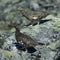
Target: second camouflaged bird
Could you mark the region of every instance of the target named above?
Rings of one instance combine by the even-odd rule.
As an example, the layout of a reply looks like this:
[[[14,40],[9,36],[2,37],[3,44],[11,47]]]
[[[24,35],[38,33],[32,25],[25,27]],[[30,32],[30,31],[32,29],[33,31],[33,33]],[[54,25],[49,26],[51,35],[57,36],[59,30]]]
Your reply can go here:
[[[30,36],[27,35],[20,32],[19,28],[17,27],[17,24],[15,23],[11,26],[14,27],[17,30],[15,31],[15,38],[16,38],[17,43],[24,44],[25,48],[27,48],[27,50],[30,52],[30,49],[33,50],[34,49],[34,51],[37,51],[34,49],[35,46],[37,46],[37,45],[45,45],[44,43],[38,42],[30,37]],[[19,48],[19,47],[18,47]],[[33,49],[32,48],[33,48]]]

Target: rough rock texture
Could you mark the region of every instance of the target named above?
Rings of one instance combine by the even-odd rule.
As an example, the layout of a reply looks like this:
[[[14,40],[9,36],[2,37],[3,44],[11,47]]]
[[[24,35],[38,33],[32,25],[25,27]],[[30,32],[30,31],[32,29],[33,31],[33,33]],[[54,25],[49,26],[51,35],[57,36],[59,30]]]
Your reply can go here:
[[[18,51],[13,43],[16,42],[15,37],[15,30],[16,29],[7,27],[10,26],[12,23],[17,22],[19,24],[20,24],[21,31],[20,29],[20,31],[25,34],[26,34],[34,39],[36,39],[39,43],[39,41],[44,43],[47,45],[42,46],[38,46],[34,47],[38,50],[33,54],[38,55],[39,51],[41,54],[40,53],[41,57],[40,56],[39,60],[55,60],[59,59],[60,53],[60,42],[59,44],[60,40],[60,1],[58,0],[7,0],[3,1],[5,0],[0,0],[0,60],[35,60],[38,58],[35,56],[31,56],[31,54],[28,54],[30,53],[20,51],[20,52]],[[28,26],[24,26],[30,22],[31,21],[28,21],[24,16],[23,17],[21,13],[20,15],[20,12],[15,11],[19,8],[22,7],[27,8],[34,11],[41,11],[39,10],[47,11],[51,14],[49,15],[45,18],[42,19],[52,19],[52,20],[39,25],[40,24],[38,24],[34,26],[30,26],[26,27]]]

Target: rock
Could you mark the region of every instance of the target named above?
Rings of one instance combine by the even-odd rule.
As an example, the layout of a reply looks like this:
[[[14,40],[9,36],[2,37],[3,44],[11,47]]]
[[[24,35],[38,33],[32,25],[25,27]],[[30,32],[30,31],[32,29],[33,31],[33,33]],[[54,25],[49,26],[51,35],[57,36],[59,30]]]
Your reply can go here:
[[[35,1],[30,1],[29,4],[30,9],[33,10],[39,10],[39,6],[38,3],[34,2]]]
[[[38,51],[33,54],[37,55],[39,51],[41,52],[41,56],[40,60],[57,60],[57,59],[59,60],[60,58],[59,59],[60,55],[60,1],[58,0],[29,0],[31,1],[27,0],[9,0],[3,1],[5,0],[0,0],[0,34],[3,36],[1,37],[0,35],[0,46],[1,48],[2,45],[3,49],[0,48],[0,56],[0,60],[31,60],[32,58],[31,54],[24,52],[18,51],[13,43],[14,42],[16,42],[14,35],[15,30],[14,29],[13,27],[10,31],[9,27],[7,30],[7,26],[11,24],[12,23],[17,22],[19,25],[21,22],[21,32],[30,36],[31,37],[33,38],[31,39],[35,39],[39,42],[40,41],[45,43],[47,45],[45,46],[37,46],[35,47],[37,50]],[[46,10],[47,11],[51,13],[51,14],[46,17],[45,19],[52,19],[52,20],[39,25],[38,23],[36,26],[28,26],[30,27],[24,26],[27,25],[27,23],[29,23],[25,17],[23,16],[18,12],[15,10],[21,7],[25,7],[36,11],[44,10],[45,11],[45,8],[42,6],[49,6],[47,5],[51,6],[51,5],[55,7],[52,9]],[[52,51],[50,50],[52,49],[56,49],[56,51]],[[1,21],[5,21],[7,23],[3,24],[5,23]],[[57,15],[54,16],[54,14],[56,14],[57,12]],[[4,39],[1,38],[3,37]],[[56,57],[55,59],[53,58]],[[49,49],[50,47],[51,49]]]
[[[56,45],[56,49],[60,50],[60,40],[58,40]]]
[[[60,0],[56,0],[58,4],[59,2],[60,4]]]

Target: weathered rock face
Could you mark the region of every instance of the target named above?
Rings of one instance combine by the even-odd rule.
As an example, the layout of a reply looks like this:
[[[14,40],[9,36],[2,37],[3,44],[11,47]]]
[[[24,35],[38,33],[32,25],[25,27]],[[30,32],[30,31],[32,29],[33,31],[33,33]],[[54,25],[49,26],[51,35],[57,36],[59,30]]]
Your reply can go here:
[[[39,59],[42,60],[54,60],[59,59],[60,55],[59,57],[60,49],[60,42],[59,44],[60,38],[60,0],[7,0],[3,1],[5,0],[0,0],[0,60],[34,60],[38,59],[36,57],[36,54],[37,56],[40,51],[41,53]],[[19,25],[22,27],[20,27],[21,29],[21,33],[27,34],[29,36],[33,38],[31,39],[36,39],[39,43],[39,41],[44,43],[47,45],[43,46],[38,46],[34,47],[38,50],[34,53],[35,55],[31,56],[31,54],[28,54],[30,53],[20,51],[20,52],[18,51],[13,43],[16,42],[15,35],[15,30],[13,27],[12,29],[7,26],[11,26],[9,25],[15,22],[22,25]],[[40,24],[38,24],[34,26],[28,26],[30,27],[24,26],[30,23],[30,21],[20,14],[20,12],[15,11],[19,8],[21,7],[27,8],[34,11],[47,11],[53,15],[49,15],[45,18],[43,19],[52,19],[52,20],[39,25]],[[55,17],[54,15],[55,13]]]

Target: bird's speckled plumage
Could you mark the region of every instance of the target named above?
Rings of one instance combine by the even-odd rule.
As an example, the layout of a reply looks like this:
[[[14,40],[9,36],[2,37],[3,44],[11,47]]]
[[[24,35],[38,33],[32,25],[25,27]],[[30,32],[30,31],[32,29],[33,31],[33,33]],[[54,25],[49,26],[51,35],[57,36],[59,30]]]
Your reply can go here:
[[[28,9],[22,8],[18,9],[18,12],[19,10],[21,14],[29,20],[30,20],[32,25],[36,23],[41,21],[41,19],[47,17],[45,16],[49,15],[49,13],[45,11],[32,11]]]
[[[37,41],[33,39],[29,36],[20,32],[19,28],[15,25],[17,24],[12,24],[14,25],[16,26],[14,26],[16,30],[15,33],[15,37],[17,42],[19,42],[23,43],[28,47],[29,46],[33,46],[33,47],[37,45],[44,45],[44,43],[37,42]]]

